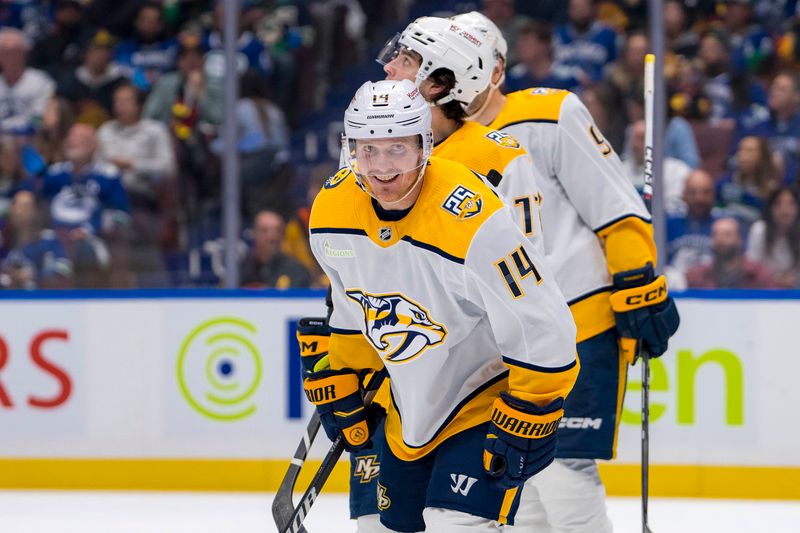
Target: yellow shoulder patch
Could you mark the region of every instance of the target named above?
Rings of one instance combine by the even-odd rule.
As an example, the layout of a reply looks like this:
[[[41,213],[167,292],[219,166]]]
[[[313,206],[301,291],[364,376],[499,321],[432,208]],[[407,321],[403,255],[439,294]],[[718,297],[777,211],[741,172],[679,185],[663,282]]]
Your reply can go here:
[[[542,88],[534,88],[515,92],[506,95],[506,103],[501,111],[489,127],[496,129],[501,129],[512,123],[531,121],[537,121],[558,122],[563,101],[571,93],[565,90]]]
[[[510,162],[516,158],[527,153],[514,136],[510,134],[493,130],[478,123],[469,121],[434,148],[433,156],[457,162],[487,178],[493,170],[502,176]]]
[[[314,201],[310,217],[309,225],[310,229],[319,228],[354,228],[358,227],[355,211],[356,206],[360,203],[369,203],[368,196],[359,187],[351,171],[346,167],[341,169],[327,180]]]

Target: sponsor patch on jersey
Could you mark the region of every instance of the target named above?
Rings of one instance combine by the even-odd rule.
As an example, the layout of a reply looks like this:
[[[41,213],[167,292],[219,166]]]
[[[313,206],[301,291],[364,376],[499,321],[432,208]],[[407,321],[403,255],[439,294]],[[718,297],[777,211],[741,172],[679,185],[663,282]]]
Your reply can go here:
[[[486,137],[491,140],[503,147],[510,148],[518,149],[520,145],[517,139],[511,134],[493,130],[486,134]]]
[[[324,184],[324,189],[330,189],[334,188],[344,181],[350,173],[350,169],[347,167],[343,167],[337,171],[337,173],[332,176],[328,178]]]
[[[447,330],[443,325],[431,319],[429,312],[421,305],[399,293],[377,294],[366,293],[358,289],[348,289],[345,294],[360,306],[365,320],[365,336],[376,349],[383,360],[390,363],[405,363],[417,357],[430,347],[442,343],[447,335]]]
[[[472,191],[461,185],[459,185],[447,198],[441,207],[461,220],[472,218],[480,213],[483,205],[481,195]]]

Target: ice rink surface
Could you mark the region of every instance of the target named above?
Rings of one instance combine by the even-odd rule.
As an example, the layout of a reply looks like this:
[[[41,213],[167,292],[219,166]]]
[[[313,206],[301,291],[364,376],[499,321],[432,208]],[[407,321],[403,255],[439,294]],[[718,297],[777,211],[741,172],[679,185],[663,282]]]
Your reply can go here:
[[[270,511],[272,494],[236,493],[177,493],[0,491],[0,533],[255,533],[276,531]],[[795,533],[800,532],[800,502],[775,502],[724,500],[663,499],[653,498],[650,507],[650,525],[655,533]],[[321,495],[306,521],[309,533],[352,533],[356,527],[348,519],[348,507],[346,495]],[[640,500],[632,498],[611,498],[608,503],[616,533],[637,533],[641,531],[640,516]]]

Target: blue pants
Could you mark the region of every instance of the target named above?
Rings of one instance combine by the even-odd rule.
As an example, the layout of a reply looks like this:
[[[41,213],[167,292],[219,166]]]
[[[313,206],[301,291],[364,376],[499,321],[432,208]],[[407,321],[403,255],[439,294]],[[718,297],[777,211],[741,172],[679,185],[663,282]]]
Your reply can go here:
[[[565,403],[565,414],[558,432],[557,458],[603,459],[611,459],[614,452],[614,443],[618,424],[617,415],[624,399],[627,365],[619,354],[617,329],[610,329],[578,344],[577,349],[581,364],[581,369],[575,385]],[[383,469],[382,450],[387,447],[382,423],[375,432],[373,448],[351,455],[350,510],[351,518],[378,513],[376,499],[379,471]],[[480,467],[481,451],[475,464]]]
[[[519,502],[520,490],[505,491],[493,488],[490,484],[491,478],[483,471],[482,458],[484,441],[489,427],[486,423],[459,433],[443,443],[435,450],[424,457],[412,462],[404,461],[394,456],[384,439],[379,453],[367,451],[351,455],[351,463],[354,467],[351,479],[351,518],[380,512],[382,523],[388,528],[401,532],[417,532],[425,529],[422,513],[425,507],[436,507],[458,511],[503,523],[512,524]],[[374,465],[376,458],[380,458],[379,475],[365,476],[364,472],[375,473],[366,465]],[[367,477],[369,482],[360,482]]]
[[[617,415],[624,399],[627,371],[627,364],[620,355],[617,330],[613,328],[577,344],[577,349],[581,367],[576,383],[564,404],[565,413],[558,431],[557,458],[608,459],[613,458],[615,437],[618,425]]]

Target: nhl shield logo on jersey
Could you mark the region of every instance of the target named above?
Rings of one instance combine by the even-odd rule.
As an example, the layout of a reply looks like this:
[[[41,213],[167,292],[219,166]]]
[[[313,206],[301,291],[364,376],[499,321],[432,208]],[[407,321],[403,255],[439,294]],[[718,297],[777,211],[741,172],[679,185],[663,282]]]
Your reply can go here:
[[[470,218],[479,214],[481,211],[483,204],[480,194],[474,192],[463,186],[459,185],[448,197],[441,207],[461,220]]]
[[[510,148],[518,149],[520,145],[517,139],[511,134],[493,130],[486,134],[486,137],[503,147]]]
[[[386,362],[395,363],[405,363],[417,357],[430,347],[442,343],[448,333],[443,325],[432,320],[424,307],[399,293],[383,294],[369,294],[357,289],[346,290],[347,296],[360,305],[365,318],[365,335]]]
[[[325,189],[331,189],[337,186],[345,180],[350,173],[349,168],[343,167],[337,171],[337,173],[327,179],[323,185]]]

